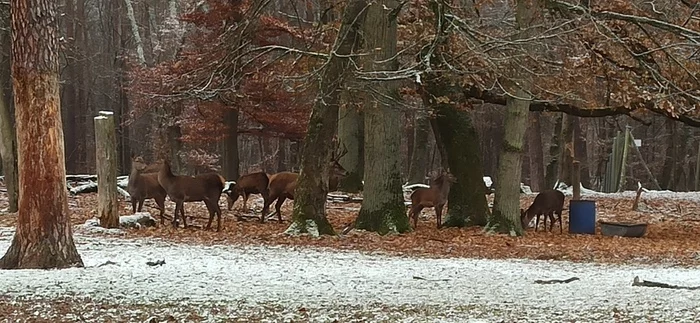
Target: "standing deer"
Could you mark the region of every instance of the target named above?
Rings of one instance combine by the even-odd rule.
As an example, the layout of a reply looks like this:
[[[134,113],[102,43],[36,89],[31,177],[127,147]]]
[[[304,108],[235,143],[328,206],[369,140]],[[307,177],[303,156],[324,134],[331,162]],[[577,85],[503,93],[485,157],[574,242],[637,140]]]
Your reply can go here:
[[[207,173],[194,176],[177,176],[172,173],[170,164],[168,160],[164,160],[163,165],[158,174],[158,181],[165,190],[170,198],[177,204],[173,216],[173,225],[177,227],[178,212],[182,218],[183,226],[187,227],[186,219],[184,211],[184,202],[204,201],[209,213],[209,220],[206,229],[209,230],[214,216],[217,215],[217,231],[221,230],[221,211],[218,202],[223,190],[225,183],[225,179],[217,173]]]
[[[158,169],[160,165],[147,165],[141,156],[132,156],[131,161],[131,170],[128,181],[127,190],[130,194],[132,207],[134,213],[141,212],[145,199],[152,198],[154,199],[160,211],[161,223],[164,224],[164,216],[165,208],[164,204],[167,193],[158,182],[158,173],[148,172],[148,170]]]
[[[527,210],[521,209],[521,223],[524,230],[531,221],[533,217],[537,216],[535,230],[536,231],[539,224],[540,215],[544,215],[544,229],[547,230],[547,216],[550,220],[550,232],[551,232],[555,221],[554,214],[557,214],[560,225],[560,233],[563,233],[562,216],[562,212],[565,198],[563,193],[560,191],[552,189],[540,192],[535,198],[533,202]]]
[[[257,172],[241,176],[237,180],[234,185],[225,191],[224,192],[227,197],[227,207],[229,211],[232,210],[234,204],[237,200],[239,196],[243,196],[243,210],[247,212],[247,201],[250,194],[261,194],[265,202],[269,197],[268,185],[270,181],[269,178],[271,176],[263,172]],[[263,214],[267,214],[268,209],[263,209]]]
[[[265,201],[264,211],[260,221],[264,222],[266,215],[265,210],[269,210],[269,206],[273,201],[277,200],[275,207],[275,212],[280,222],[282,221],[281,208],[286,199],[293,200],[299,174],[291,172],[281,172],[275,174],[270,177],[270,182],[268,187],[269,191],[269,199]],[[337,147],[329,163],[330,168],[329,181],[329,191],[336,190],[340,179],[347,176],[348,172],[339,164],[339,159],[347,153],[347,148],[343,145],[343,151],[337,153]]]
[[[437,220],[437,228],[441,228],[442,224],[441,217],[443,208],[447,201],[451,185],[457,182],[457,180],[450,172],[441,172],[432,182],[429,188],[417,188],[411,195],[411,207],[408,215],[409,221],[412,217],[414,229],[416,228],[419,214],[426,207],[434,207]]]

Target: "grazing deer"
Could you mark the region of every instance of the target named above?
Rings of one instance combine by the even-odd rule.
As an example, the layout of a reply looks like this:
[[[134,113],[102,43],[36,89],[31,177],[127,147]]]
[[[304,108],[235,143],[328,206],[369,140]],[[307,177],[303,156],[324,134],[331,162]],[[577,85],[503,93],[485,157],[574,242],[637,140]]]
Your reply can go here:
[[[540,192],[535,198],[533,202],[527,210],[521,209],[521,223],[524,229],[526,229],[528,224],[530,223],[533,217],[537,216],[535,230],[536,231],[539,224],[540,215],[545,215],[544,220],[544,229],[547,230],[547,216],[550,220],[550,232],[551,232],[555,221],[554,214],[557,214],[560,225],[560,233],[563,233],[562,218],[562,211],[565,197],[561,191],[551,189]]]
[[[264,222],[266,215],[265,210],[269,210],[269,205],[276,200],[275,211],[280,222],[282,221],[281,208],[286,199],[293,200],[299,174],[291,172],[280,172],[271,176],[268,188],[269,190],[269,199],[265,201],[264,212],[260,221]],[[329,181],[329,191],[335,191],[341,178],[345,177],[348,173],[339,163],[339,159],[347,153],[347,148],[343,145],[343,151],[338,153],[336,148],[329,163],[330,168]]]
[[[128,181],[127,190],[130,194],[132,207],[134,213],[141,212],[145,199],[152,198],[154,199],[160,211],[161,223],[162,225],[164,222],[164,215],[165,209],[164,204],[167,193],[158,181],[158,173],[145,173],[149,166],[147,165],[141,156],[132,156],[131,161],[131,170]],[[152,168],[154,165],[150,165]],[[159,167],[159,165],[154,166]]]
[[[178,212],[182,218],[183,226],[187,227],[186,219],[184,211],[184,202],[204,201],[209,213],[209,220],[206,229],[209,230],[214,216],[218,215],[217,224],[217,231],[221,230],[221,211],[218,202],[223,190],[225,183],[225,179],[217,173],[209,173],[192,176],[177,176],[172,173],[170,164],[168,160],[164,160],[162,167],[158,174],[158,181],[165,190],[172,201],[176,202],[176,206],[173,217],[173,225],[177,227]]]
[[[247,174],[239,177],[233,187],[230,187],[224,191],[227,197],[227,207],[229,211],[232,210],[234,204],[237,200],[239,196],[243,196],[243,210],[247,212],[247,201],[251,193],[252,194],[261,194],[265,202],[269,198],[268,187],[270,181],[269,179],[269,175],[264,172],[257,172],[255,173]],[[263,214],[267,214],[268,209],[263,209]]]
[[[412,217],[414,229],[416,228],[419,214],[426,207],[434,207],[437,220],[437,226],[439,229],[442,225],[441,217],[443,208],[447,201],[451,185],[457,182],[457,180],[450,172],[443,172],[434,179],[430,185],[430,188],[417,188],[411,195],[411,207],[408,215],[409,221]]]

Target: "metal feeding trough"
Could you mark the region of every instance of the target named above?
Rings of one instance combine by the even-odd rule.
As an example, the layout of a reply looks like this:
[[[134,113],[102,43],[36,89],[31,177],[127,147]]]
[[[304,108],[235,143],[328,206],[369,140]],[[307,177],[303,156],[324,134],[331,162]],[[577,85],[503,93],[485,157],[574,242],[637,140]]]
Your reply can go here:
[[[647,223],[621,223],[613,222],[599,221],[600,226],[602,235],[607,236],[637,237],[642,237],[646,233],[647,227]]]

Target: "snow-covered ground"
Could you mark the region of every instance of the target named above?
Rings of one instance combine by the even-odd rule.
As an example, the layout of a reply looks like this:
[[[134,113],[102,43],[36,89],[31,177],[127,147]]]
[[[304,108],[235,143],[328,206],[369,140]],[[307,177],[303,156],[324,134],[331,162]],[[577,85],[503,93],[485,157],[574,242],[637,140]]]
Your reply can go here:
[[[652,321],[692,322],[700,320],[700,290],[678,290],[630,286],[633,278],[690,286],[700,285],[700,269],[605,265],[523,260],[429,259],[304,248],[282,247],[204,246],[179,244],[156,240],[130,240],[112,237],[98,237],[76,234],[76,243],[86,267],[60,270],[0,270],[0,295],[24,302],[62,298],[89,299],[97,304],[121,306],[151,304],[145,310],[182,319],[187,311],[196,311],[209,321],[236,318],[254,320],[331,322],[375,321],[486,322],[629,321],[633,322]],[[107,311],[104,306],[87,305],[79,309],[81,321],[123,315]],[[0,228],[0,252],[5,253],[13,234],[10,228]],[[566,279],[574,276],[581,280],[566,284],[534,284],[537,279]],[[37,306],[35,315],[47,317],[45,305]],[[147,261],[165,260],[163,266],[148,266]]]

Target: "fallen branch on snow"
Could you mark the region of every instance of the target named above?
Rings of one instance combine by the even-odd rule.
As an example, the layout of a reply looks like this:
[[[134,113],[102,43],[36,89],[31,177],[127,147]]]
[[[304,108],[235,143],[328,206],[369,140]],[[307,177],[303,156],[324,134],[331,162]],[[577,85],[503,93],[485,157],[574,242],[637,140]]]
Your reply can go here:
[[[552,279],[554,280],[535,280],[534,282],[538,284],[546,284],[565,283],[569,283],[574,281],[581,280],[577,277],[571,277],[571,278],[564,280]]]
[[[672,285],[664,283],[650,281],[646,281],[642,280],[637,276],[636,275],[633,281],[632,286],[653,287],[665,288],[674,289],[699,290],[700,290],[700,286],[684,286]]]
[[[449,281],[449,279],[428,279],[421,277],[417,276],[413,276],[412,278],[417,280],[432,281]]]

